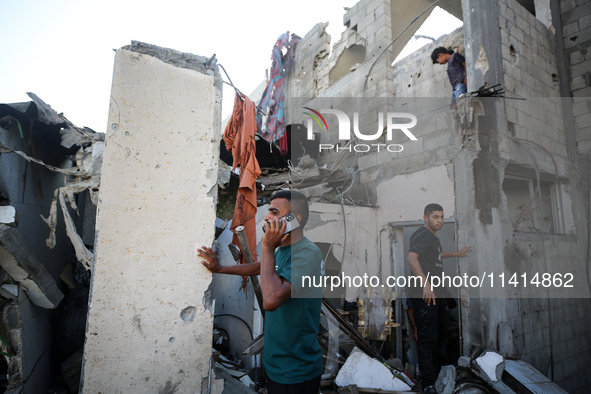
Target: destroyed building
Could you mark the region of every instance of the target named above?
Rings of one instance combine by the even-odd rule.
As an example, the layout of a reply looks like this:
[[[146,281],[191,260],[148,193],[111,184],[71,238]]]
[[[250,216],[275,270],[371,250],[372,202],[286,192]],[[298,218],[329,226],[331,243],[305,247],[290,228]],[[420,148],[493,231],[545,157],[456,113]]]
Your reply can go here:
[[[304,192],[314,201],[306,235],[332,254],[332,267],[327,261],[327,273],[365,273],[378,276],[407,274],[408,237],[422,222],[422,207],[434,200],[444,205],[447,219],[441,235],[444,250],[455,250],[463,244],[475,248],[470,258],[446,264],[446,272],[473,275],[568,273],[577,291],[539,293],[525,289],[495,288],[487,292],[471,287],[460,290],[459,333],[462,354],[471,355],[477,347],[498,349],[504,356],[524,359],[570,392],[584,392],[589,383],[585,371],[591,349],[585,323],[589,312],[588,259],[589,143],[589,85],[587,80],[589,32],[584,22],[591,11],[584,1],[448,1],[437,4],[463,21],[463,27],[390,66],[429,13],[421,13],[431,2],[361,1],[344,13],[345,31],[334,45],[320,23],[297,42],[293,67],[286,86],[286,123],[294,146],[293,130],[312,126],[321,150],[314,168],[301,168],[294,163],[290,173],[261,177],[265,192],[288,185]],[[402,152],[385,152],[388,138],[385,121],[378,140],[383,150],[366,152],[365,141],[339,140],[335,132],[340,126],[328,108],[352,112],[357,111],[366,135],[380,130],[378,114],[392,109],[417,114],[416,142],[401,133],[389,141],[403,146]],[[488,88],[461,101],[458,112],[449,111],[449,85],[444,70],[431,64],[430,53],[436,46],[457,47],[467,58],[469,92],[491,84],[503,86],[505,98],[486,97],[496,89]],[[232,301],[237,295],[223,291],[215,313],[233,313],[250,322],[249,313]],[[386,299],[392,295],[351,288],[342,297],[347,301]],[[320,110],[332,134],[308,121],[304,108]],[[377,339],[389,330],[388,321],[380,320],[381,330],[366,321],[366,338]],[[391,336],[397,357],[402,357],[402,331],[399,326]],[[405,313],[401,300],[395,303],[394,321],[404,324]],[[241,327],[231,332],[246,342],[249,334]],[[522,214],[535,197],[538,208],[530,215]],[[385,100],[354,100],[359,97]]]
[[[103,136],[87,128],[78,128],[32,93],[27,93],[33,101],[22,103],[0,105],[0,210],[2,219],[0,225],[0,262],[2,277],[0,338],[2,342],[2,390],[9,392],[44,392],[53,385],[54,376],[65,375],[64,387],[78,387],[89,289],[91,253],[88,249],[94,244],[96,207],[92,200],[99,188]]]
[[[262,141],[256,157],[270,163],[258,181],[257,240],[262,238],[261,224],[268,196],[275,190],[291,186],[308,195],[312,208],[305,235],[318,244],[326,257],[326,275],[404,276],[410,273],[406,262],[409,235],[422,223],[422,208],[433,200],[444,206],[446,221],[440,235],[444,250],[472,244],[471,257],[444,263],[449,275],[496,279],[496,287],[461,286],[457,294],[457,352],[470,358],[491,349],[506,358],[526,361],[550,380],[532,381],[528,391],[556,384],[571,393],[585,392],[591,381],[585,369],[590,360],[589,214],[591,153],[590,2],[575,0],[453,0],[427,1],[362,0],[344,12],[345,31],[332,42],[321,22],[292,46],[293,62],[284,82],[286,134],[289,130],[289,162],[276,154],[280,143]],[[82,372],[82,392],[96,392],[106,387],[118,390],[173,392],[223,389],[211,355],[211,338],[225,346],[226,364],[236,363],[248,370],[261,371],[260,351],[252,342],[262,331],[262,316],[250,283],[242,290],[243,278],[211,276],[199,263],[194,250],[215,240],[222,264],[232,264],[230,223],[236,175],[218,161],[221,132],[221,73],[214,57],[201,57],[136,42],[117,51],[98,205],[96,246],[79,223],[82,239],[69,254],[65,243],[49,252],[45,244],[47,226],[37,217],[49,215],[53,193],[62,181],[24,158],[11,156],[11,166],[27,167],[27,189],[2,171],[2,203],[22,212],[17,227],[2,227],[2,266],[6,273],[1,297],[14,300],[3,314],[11,333],[9,355],[19,357],[21,382],[48,386],[48,377],[35,376],[48,361],[50,339],[24,327],[49,325],[47,307],[56,307],[62,297],[42,287],[55,283],[69,258],[92,264],[92,279]],[[412,342],[408,337],[404,287],[340,286],[328,296],[323,325],[328,333],[327,375],[334,375],[344,359],[332,360],[338,324],[327,309],[339,309],[354,326],[363,351],[378,354],[387,342],[393,356],[412,364]],[[469,93],[453,112],[449,110],[449,86],[444,69],[431,63],[430,53],[437,46],[455,47],[466,56]],[[394,63],[399,54],[437,4],[462,21],[464,26]],[[16,230],[48,273],[29,273],[51,305],[40,306],[31,287],[4,263],[25,257],[4,238]],[[22,143],[17,123],[2,122],[2,141],[14,151]],[[52,158],[38,157],[47,164],[61,168],[77,148]],[[349,114],[352,129],[342,130],[334,109]],[[21,208],[22,196],[44,200],[34,210]],[[317,110],[326,122],[313,122],[303,109]],[[40,171],[49,191],[42,196],[35,172]],[[550,286],[531,284],[535,273]],[[64,240],[66,230],[58,225],[56,237]],[[385,119],[390,111],[407,120]],[[263,90],[248,95],[258,103]],[[32,352],[26,345],[44,339]],[[88,192],[86,207],[93,213]],[[54,129],[53,145],[60,145]],[[92,244],[94,257],[85,253]]]

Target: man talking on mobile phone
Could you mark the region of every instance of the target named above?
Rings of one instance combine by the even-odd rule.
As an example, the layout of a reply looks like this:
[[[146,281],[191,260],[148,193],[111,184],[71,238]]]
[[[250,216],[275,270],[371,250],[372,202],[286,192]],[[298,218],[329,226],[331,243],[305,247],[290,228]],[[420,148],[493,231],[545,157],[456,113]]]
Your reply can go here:
[[[267,387],[269,393],[297,394],[317,393],[323,368],[322,353],[317,337],[320,323],[320,315],[322,300],[322,288],[303,288],[302,277],[321,277],[324,271],[321,251],[314,243],[304,237],[303,230],[308,219],[309,209],[305,196],[298,192],[290,190],[283,190],[273,194],[265,220],[264,235],[262,241],[261,262],[229,266],[221,266],[212,248],[203,247],[197,252],[205,261],[201,262],[210,272],[247,276],[260,274],[265,316],[263,361],[269,381]]]

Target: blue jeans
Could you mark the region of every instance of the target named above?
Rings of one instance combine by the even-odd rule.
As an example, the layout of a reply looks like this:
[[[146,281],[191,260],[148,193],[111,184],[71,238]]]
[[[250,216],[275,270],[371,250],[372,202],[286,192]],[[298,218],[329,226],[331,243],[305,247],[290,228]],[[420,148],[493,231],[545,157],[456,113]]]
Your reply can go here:
[[[457,102],[457,98],[461,95],[467,93],[467,87],[466,85],[462,83],[458,83],[453,89],[451,106],[455,106]]]

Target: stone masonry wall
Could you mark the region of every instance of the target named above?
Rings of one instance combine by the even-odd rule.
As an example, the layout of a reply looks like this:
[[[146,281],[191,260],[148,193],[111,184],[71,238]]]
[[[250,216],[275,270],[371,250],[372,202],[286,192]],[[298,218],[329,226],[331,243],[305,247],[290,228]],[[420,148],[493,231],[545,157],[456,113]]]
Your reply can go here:
[[[578,207],[571,204],[571,193],[577,193],[575,189],[578,182],[578,174],[573,170],[574,158],[569,157],[561,101],[560,95],[554,32],[514,0],[502,0],[500,4],[501,13],[499,21],[501,27],[503,67],[507,97],[524,97],[528,100],[506,100],[505,104],[508,126],[509,138],[501,137],[499,147],[501,156],[506,162],[527,168],[538,166],[547,179],[553,179],[555,171],[553,159],[557,162],[559,178],[564,180],[563,207],[567,215],[577,215]],[[513,330],[515,355],[521,357],[555,381],[569,392],[583,392],[585,386],[591,383],[585,371],[591,352],[591,342],[582,326],[588,327],[591,322],[589,317],[591,309],[588,300],[544,298],[526,298],[525,294],[518,294],[519,298],[507,300],[507,322]],[[506,216],[502,215],[505,247],[504,258],[506,266],[519,272],[541,273],[569,270],[577,274],[581,266],[580,243],[583,235],[531,234],[513,231]],[[520,138],[534,142],[546,148],[550,154],[528,142],[517,143],[509,137]],[[535,157],[535,163],[523,145],[528,145]],[[505,211],[506,197],[502,192],[502,206]]]
[[[408,56],[398,61],[393,67],[393,74],[396,97],[444,97],[451,101],[451,86],[446,71],[446,66],[442,66],[437,64],[433,64],[430,55],[433,49],[442,46],[448,48],[457,48],[460,53],[465,54],[464,37],[464,31],[462,27],[447,35],[441,37],[436,41],[424,46]]]
[[[570,70],[571,84],[571,92],[574,97],[573,108],[573,114],[575,118],[576,134],[578,145],[578,153],[583,154],[591,153],[591,20],[591,2],[584,0],[561,0],[560,4],[562,19],[565,51],[566,59]]]
[[[505,106],[510,136],[529,140],[541,145],[550,151],[558,162],[560,176],[566,176],[568,159],[561,102],[557,76],[558,75],[553,32],[515,0],[505,0],[500,3],[501,14],[499,21],[501,28],[503,67],[506,91],[508,97],[524,98],[525,100],[506,99]],[[505,158],[532,166],[531,160],[525,150],[516,146],[514,142],[503,140],[500,147]],[[542,170],[553,175],[555,171],[551,158],[547,155],[540,155],[539,164]]]

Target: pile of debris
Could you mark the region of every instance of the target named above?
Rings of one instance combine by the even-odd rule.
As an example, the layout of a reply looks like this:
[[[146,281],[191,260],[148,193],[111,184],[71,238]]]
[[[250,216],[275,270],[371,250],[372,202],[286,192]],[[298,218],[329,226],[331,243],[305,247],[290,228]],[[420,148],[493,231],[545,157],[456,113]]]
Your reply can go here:
[[[415,367],[406,363],[404,367],[400,359],[394,358],[386,360],[349,324],[339,311],[334,310],[324,299],[321,332],[318,337],[323,349],[325,361],[325,373],[322,377],[320,388],[322,394],[337,394],[422,392],[418,374],[415,377]],[[458,359],[456,365],[447,365],[442,367],[435,386],[438,393],[447,394],[464,392],[513,394],[518,393],[567,393],[550,379],[524,361],[505,358],[494,350],[477,348],[471,357],[463,356]],[[214,337],[214,363],[215,379],[210,385],[212,393],[266,393],[264,370],[258,366],[248,371],[243,369],[240,362],[222,354],[226,338],[219,332]],[[262,334],[244,349],[243,355],[248,356],[262,354],[264,339]]]

